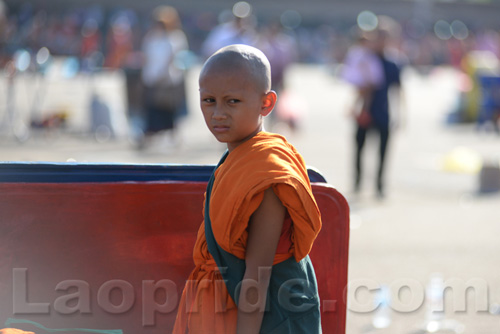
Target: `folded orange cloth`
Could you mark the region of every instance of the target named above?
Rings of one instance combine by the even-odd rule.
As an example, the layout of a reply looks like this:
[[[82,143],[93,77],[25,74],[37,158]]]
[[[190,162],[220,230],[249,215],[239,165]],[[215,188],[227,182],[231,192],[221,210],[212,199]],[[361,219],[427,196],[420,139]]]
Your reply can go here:
[[[34,334],[34,332],[29,332],[17,329],[11,328],[3,328],[5,329],[0,329],[0,334]]]
[[[220,247],[239,258],[244,259],[248,235],[247,228],[250,217],[262,201],[265,190],[271,187],[287,209],[291,219],[291,226],[284,225],[274,264],[281,262],[293,256],[298,262],[308,254],[321,227],[320,213],[313,196],[304,161],[300,154],[282,136],[265,132],[261,132],[234,149],[228,156],[225,162],[216,170],[210,205],[210,215],[214,236]],[[236,329],[237,307],[229,295],[216,265],[207,248],[203,222],[199,229],[193,255],[195,267],[186,284],[179,306],[174,333],[234,333]],[[291,240],[287,253],[281,250],[286,243],[287,234]]]

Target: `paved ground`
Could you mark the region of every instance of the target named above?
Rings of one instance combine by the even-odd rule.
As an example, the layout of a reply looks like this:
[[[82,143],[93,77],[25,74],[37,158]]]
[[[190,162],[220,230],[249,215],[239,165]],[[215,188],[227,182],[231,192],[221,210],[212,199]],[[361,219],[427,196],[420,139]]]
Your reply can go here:
[[[349,280],[358,293],[350,294],[347,333],[415,333],[427,322],[429,332],[438,332],[439,325],[455,329],[446,333],[494,334],[500,332],[500,315],[494,312],[500,301],[500,270],[498,254],[500,250],[500,194],[479,195],[478,161],[500,161],[500,137],[487,133],[479,133],[473,126],[447,126],[443,120],[456,101],[457,78],[455,72],[445,69],[437,69],[429,76],[422,76],[410,70],[405,73],[406,110],[404,123],[392,137],[388,167],[388,194],[383,201],[375,199],[373,178],[376,140],[368,143],[366,154],[366,176],[363,191],[355,196],[351,193],[352,165],[352,124],[346,116],[346,107],[352,97],[352,91],[335,80],[330,71],[320,67],[303,67],[297,66],[289,74],[290,90],[305,101],[308,108],[300,132],[293,134],[285,128],[279,128],[303,154],[308,164],[319,169],[331,184],[337,187],[347,198],[351,207],[351,227]],[[24,144],[17,143],[5,130],[0,137],[0,161],[65,161],[72,159],[80,162],[179,163],[216,163],[224,147],[215,142],[205,128],[197,107],[195,71],[190,76],[190,114],[179,130],[180,143],[174,145],[168,137],[157,138],[147,150],[137,151],[126,139],[99,143],[87,135],[79,135],[36,133]],[[441,298],[427,288],[431,277],[440,277],[455,289],[446,293],[444,314],[430,314],[427,307]],[[392,293],[389,308],[373,311],[377,293],[384,285]],[[373,324],[385,328],[375,329]]]

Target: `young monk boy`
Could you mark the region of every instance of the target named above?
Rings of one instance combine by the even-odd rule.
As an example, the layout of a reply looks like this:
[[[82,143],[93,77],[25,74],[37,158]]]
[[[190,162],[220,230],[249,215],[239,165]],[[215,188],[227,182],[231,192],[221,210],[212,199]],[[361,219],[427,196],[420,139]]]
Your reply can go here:
[[[205,220],[200,227],[194,249],[195,268],[185,286],[178,310],[174,333],[297,333],[312,334],[321,332],[319,300],[315,275],[308,254],[321,227],[320,214],[312,193],[303,158],[281,135],[263,132],[263,118],[273,110],[278,97],[271,89],[269,62],[262,52],[252,47],[240,45],[232,45],[219,50],[207,60],[202,69],[199,80],[201,107],[206,124],[217,140],[227,144],[227,150],[208,184],[204,209]]]

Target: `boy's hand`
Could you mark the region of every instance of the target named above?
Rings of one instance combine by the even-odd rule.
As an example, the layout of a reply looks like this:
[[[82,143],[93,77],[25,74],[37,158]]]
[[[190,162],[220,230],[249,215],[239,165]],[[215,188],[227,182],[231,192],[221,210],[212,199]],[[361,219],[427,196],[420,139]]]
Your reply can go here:
[[[35,333],[30,331],[30,332],[25,331],[17,329],[11,328],[3,328],[5,329],[0,329],[0,334],[35,334]]]

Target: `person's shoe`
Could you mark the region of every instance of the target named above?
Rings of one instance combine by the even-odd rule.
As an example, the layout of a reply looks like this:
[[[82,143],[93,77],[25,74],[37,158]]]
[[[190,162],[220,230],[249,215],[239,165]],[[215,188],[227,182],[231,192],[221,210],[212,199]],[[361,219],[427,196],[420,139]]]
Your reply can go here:
[[[353,191],[355,194],[359,194],[361,190],[361,185],[360,178],[356,178],[354,186]]]
[[[384,191],[381,189],[377,189],[376,196],[376,198],[379,200],[381,200],[385,199],[386,196]]]

